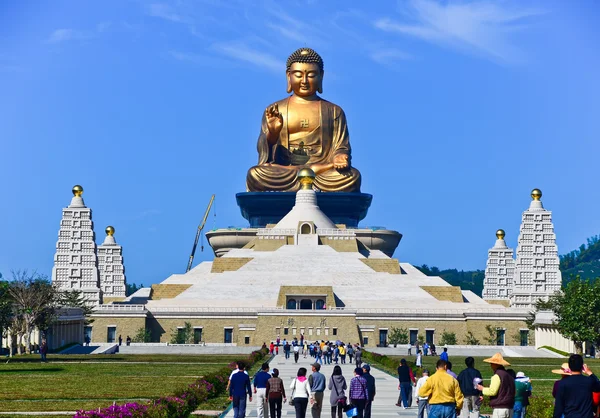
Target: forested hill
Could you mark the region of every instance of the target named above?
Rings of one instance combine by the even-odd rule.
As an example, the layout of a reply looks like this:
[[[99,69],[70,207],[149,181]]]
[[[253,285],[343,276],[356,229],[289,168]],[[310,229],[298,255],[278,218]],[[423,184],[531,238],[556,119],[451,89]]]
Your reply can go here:
[[[480,296],[482,295],[484,275],[484,270],[466,271],[454,269],[449,269],[441,270],[436,267],[428,267],[427,265],[417,266],[416,267],[425,274],[431,276],[440,276],[452,286],[458,286],[465,290],[470,290]]]
[[[560,267],[564,284],[578,275],[582,278],[587,279],[594,279],[600,276],[600,234],[587,239],[587,244],[583,244],[576,250],[560,256]],[[426,265],[416,267],[425,274],[435,276],[440,276],[451,285],[455,286],[459,286],[464,290],[470,290],[480,296],[482,295],[484,274],[484,270],[467,271],[454,269],[449,269],[441,270],[437,267],[430,267]]]
[[[560,267],[563,278],[563,283],[565,283],[578,275],[583,278],[594,279],[600,276],[600,234],[587,239],[587,244],[582,244],[579,249],[570,252],[564,255],[560,256]]]

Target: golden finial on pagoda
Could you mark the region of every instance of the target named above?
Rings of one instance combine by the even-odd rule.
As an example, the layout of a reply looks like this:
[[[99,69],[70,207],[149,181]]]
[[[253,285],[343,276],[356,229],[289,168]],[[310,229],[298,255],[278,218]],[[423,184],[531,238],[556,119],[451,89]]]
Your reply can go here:
[[[496,235],[497,239],[504,239],[505,235],[505,231],[503,229],[499,229],[496,231]]]
[[[72,191],[73,195],[77,197],[81,197],[81,194],[82,196],[84,190],[82,186],[80,185],[75,185],[74,187],[73,185]]]
[[[113,236],[115,231],[115,228],[112,226],[107,226],[105,230],[106,234],[109,236]]]
[[[531,193],[531,198],[532,196],[533,200],[539,201],[540,200],[542,196],[542,192],[541,190],[536,188],[537,189],[533,189]]]
[[[312,189],[312,185],[316,176],[313,170],[309,168],[304,168],[299,171],[297,176],[298,180],[302,186],[302,190],[310,190]]]

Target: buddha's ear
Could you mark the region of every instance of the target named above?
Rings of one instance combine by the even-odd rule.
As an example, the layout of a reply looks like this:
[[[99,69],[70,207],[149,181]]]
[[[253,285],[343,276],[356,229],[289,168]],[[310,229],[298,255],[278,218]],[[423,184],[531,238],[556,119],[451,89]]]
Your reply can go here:
[[[323,92],[323,86],[322,88],[323,83],[324,71],[321,71],[321,75],[319,83],[317,87],[317,89],[318,93],[322,94]]]
[[[287,73],[286,71],[287,87],[287,93],[291,93],[292,91],[291,79],[291,75],[289,71]]]

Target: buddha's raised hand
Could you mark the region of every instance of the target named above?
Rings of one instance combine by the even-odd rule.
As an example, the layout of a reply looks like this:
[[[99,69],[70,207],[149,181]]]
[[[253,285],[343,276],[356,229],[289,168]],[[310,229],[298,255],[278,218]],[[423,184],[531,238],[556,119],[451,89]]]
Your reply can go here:
[[[277,104],[273,104],[266,109],[267,126],[269,130],[269,133],[276,137],[277,137],[281,131],[283,124],[283,117],[279,111]]]

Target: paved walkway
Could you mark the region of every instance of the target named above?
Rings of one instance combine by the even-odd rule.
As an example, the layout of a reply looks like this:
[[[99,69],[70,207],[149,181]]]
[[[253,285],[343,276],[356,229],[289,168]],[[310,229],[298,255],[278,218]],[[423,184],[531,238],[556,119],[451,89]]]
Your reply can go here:
[[[372,368],[370,373],[376,378],[376,384],[377,394],[372,409],[372,418],[409,417],[416,417],[418,408],[414,407],[405,410],[394,405],[397,401],[399,392],[397,389],[398,383],[397,379],[379,370]],[[298,364],[294,364],[293,357],[286,361],[284,355],[280,354],[273,359],[270,364],[271,369],[275,368],[279,369],[280,375],[286,386],[286,393],[289,397],[290,392],[289,387],[293,379],[296,375],[299,367],[306,367],[309,374],[311,370],[310,364],[315,360],[309,356],[305,360],[301,355]],[[329,400],[330,390],[325,390],[323,410],[321,414],[322,418],[329,418],[331,415]],[[246,417],[257,417],[256,402],[256,398],[253,396],[253,402],[248,404],[246,412]],[[354,366],[347,364],[342,366],[343,373],[348,383],[353,376]],[[295,411],[289,404],[283,405],[282,417],[295,417]],[[326,377],[328,382],[332,373],[334,364],[322,366],[321,371]],[[233,418],[233,412],[231,409],[226,417]],[[311,418],[310,405],[307,414],[307,418]]]

